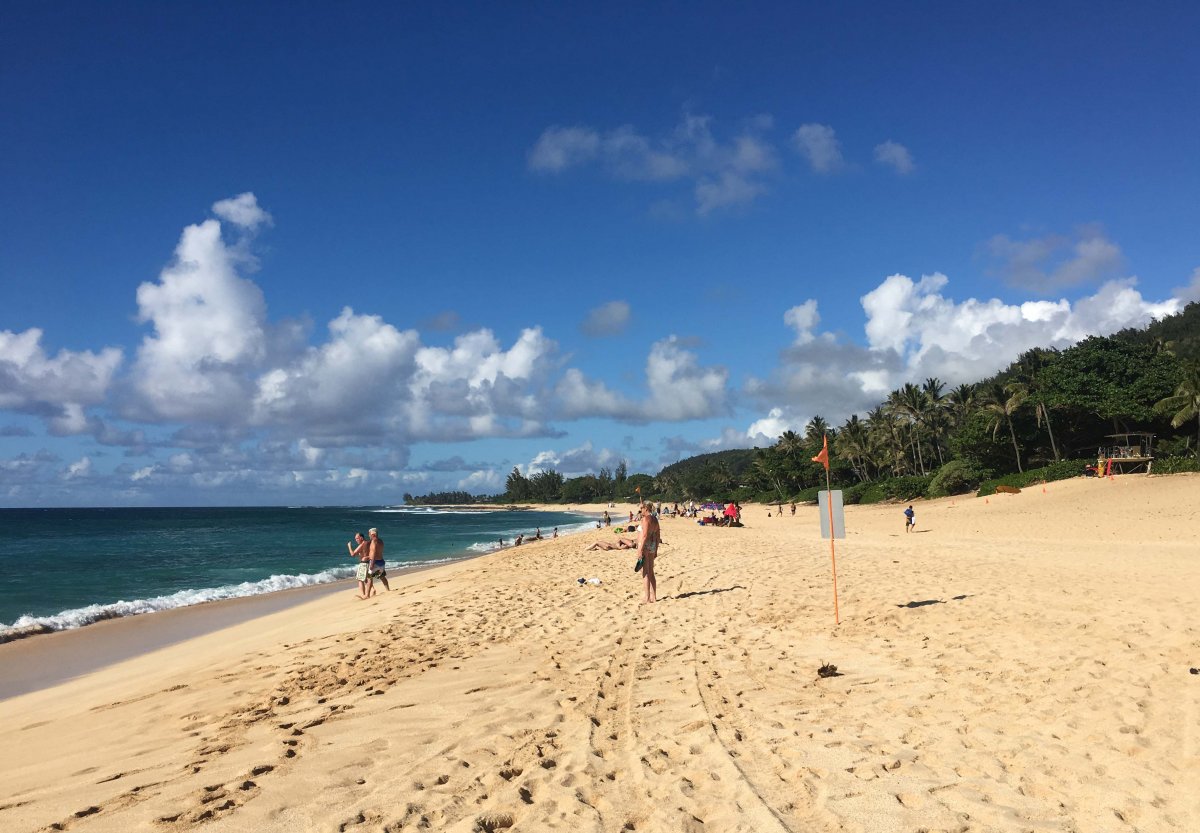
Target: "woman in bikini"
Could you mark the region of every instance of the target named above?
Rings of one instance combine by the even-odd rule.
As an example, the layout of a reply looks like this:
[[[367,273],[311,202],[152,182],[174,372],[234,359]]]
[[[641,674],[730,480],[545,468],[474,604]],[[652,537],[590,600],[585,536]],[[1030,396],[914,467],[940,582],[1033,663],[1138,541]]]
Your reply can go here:
[[[643,504],[641,508],[642,522],[639,527],[638,548],[639,557],[642,562],[642,572],[644,577],[646,592],[645,603],[656,603],[656,581],[654,566],[660,541],[660,531],[659,522],[652,512],[649,505]]]

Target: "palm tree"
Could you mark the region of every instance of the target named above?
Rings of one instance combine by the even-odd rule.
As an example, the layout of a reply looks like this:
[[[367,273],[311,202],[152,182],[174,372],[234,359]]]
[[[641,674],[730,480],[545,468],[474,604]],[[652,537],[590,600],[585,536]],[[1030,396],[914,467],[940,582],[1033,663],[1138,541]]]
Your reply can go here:
[[[1055,462],[1061,459],[1051,425],[1050,412],[1044,387],[1043,372],[1057,355],[1057,351],[1035,348],[1021,355],[1017,363],[1018,381],[1013,384],[1019,385],[1021,397],[1030,400],[1035,404],[1035,415],[1039,429],[1044,421],[1047,429]]]
[[[946,395],[945,400],[952,418],[952,422],[955,427],[960,427],[965,421],[968,415],[974,410],[976,394],[975,386],[970,384],[961,384]]]
[[[1171,416],[1171,425],[1176,428],[1180,427],[1186,422],[1194,418],[1197,420],[1197,457],[1200,458],[1200,361],[1192,360],[1185,366],[1183,379],[1175,390],[1174,394],[1159,401],[1154,407],[1162,413],[1174,412]]]
[[[991,416],[992,420],[991,427],[994,440],[1002,424],[1006,424],[1010,433],[1016,459],[1018,471],[1023,472],[1020,456],[1020,450],[1018,446],[1012,422],[1012,416],[1023,402],[1019,395],[1011,390],[1012,385],[1005,386],[997,382],[993,382],[980,391],[980,399],[983,410]]]
[[[919,468],[922,475],[926,473],[921,450],[921,436],[920,429],[925,410],[925,398],[920,388],[911,383],[906,383],[901,389],[893,391],[889,398],[889,404],[892,409],[902,416],[907,418],[909,425],[909,443],[915,462]]]
[[[943,393],[944,383],[936,377],[926,378],[921,390],[925,400],[925,408],[922,418],[930,432],[939,461],[939,466],[945,463],[942,451],[941,438],[947,426],[944,416],[947,405]]]
[[[870,444],[867,426],[856,414],[850,417],[838,431],[836,439],[836,452],[849,460],[852,468],[861,482],[869,479],[867,466],[870,453]]]
[[[899,475],[904,467],[904,447],[898,432],[896,413],[889,407],[881,405],[868,412],[867,426],[874,443],[876,464],[878,469],[882,469],[886,465],[890,467],[893,475]]]
[[[811,446],[819,442],[823,444],[825,436],[830,433],[829,425],[823,417],[816,415],[809,422],[805,428],[805,441]]]
[[[1036,390],[1032,389],[1030,384],[1022,382],[1013,382],[1005,387],[1010,390],[1011,394],[1018,399],[1020,404],[1027,400],[1032,400],[1035,408],[1035,414],[1038,427],[1041,428],[1044,420],[1048,433],[1055,461],[1060,461],[1060,457],[1050,423],[1049,410],[1044,400]]]

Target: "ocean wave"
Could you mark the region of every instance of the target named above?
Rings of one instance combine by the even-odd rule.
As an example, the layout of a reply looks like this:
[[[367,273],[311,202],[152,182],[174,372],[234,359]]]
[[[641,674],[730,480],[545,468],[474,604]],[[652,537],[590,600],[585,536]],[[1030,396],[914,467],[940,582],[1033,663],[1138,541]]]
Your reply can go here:
[[[498,533],[495,539],[473,543],[466,547],[469,551],[484,553],[495,551],[499,549],[497,539],[503,537],[506,543],[505,548],[511,547],[513,541],[518,534],[529,535],[535,530],[530,530],[528,525],[513,527]],[[559,538],[595,529],[596,520],[593,520],[559,526]],[[549,539],[553,533],[553,526],[549,529],[543,531],[543,539]]]
[[[495,509],[451,509],[422,506],[389,507],[364,510],[369,513],[397,514],[432,515],[455,515],[478,514],[487,514],[505,510]]]
[[[354,576],[355,567],[337,567],[314,574],[274,575],[262,580],[209,588],[181,590],[170,594],[144,599],[92,605],[66,610],[50,616],[20,616],[10,626],[0,622],[0,643],[38,634],[79,628],[100,621],[168,610],[214,601],[260,595],[295,588],[333,583]],[[460,556],[424,559],[417,561],[389,561],[388,566],[392,571],[424,567],[461,560]]]
[[[0,624],[0,642],[38,633],[74,629],[103,620],[163,611],[213,601],[259,595],[293,588],[331,583],[354,575],[354,567],[340,567],[313,574],[285,575],[274,575],[262,580],[209,588],[187,589],[156,597],[103,604],[95,604],[68,610],[49,616],[21,616],[10,625]]]

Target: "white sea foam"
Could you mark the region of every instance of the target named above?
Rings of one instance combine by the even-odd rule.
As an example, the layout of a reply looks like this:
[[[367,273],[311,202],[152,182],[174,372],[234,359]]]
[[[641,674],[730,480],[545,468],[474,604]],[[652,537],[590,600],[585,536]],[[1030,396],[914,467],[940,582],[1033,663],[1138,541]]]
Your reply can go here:
[[[353,576],[354,567],[339,567],[312,574],[274,575],[262,580],[212,588],[188,589],[152,598],[93,605],[67,610],[48,616],[21,616],[10,625],[0,623],[0,643],[34,634],[79,628],[102,620],[162,611],[213,601],[259,595],[299,587],[327,584]],[[389,562],[391,568],[418,567],[458,560],[453,558],[423,560],[418,562]]]
[[[487,514],[504,510],[498,509],[480,509],[476,508],[464,509],[439,508],[426,506],[398,506],[364,510],[372,513],[395,514],[441,515]]]
[[[592,520],[559,526],[559,536],[563,537],[595,529],[596,520]],[[497,535],[497,539],[503,537],[506,543],[505,548],[512,546],[512,542],[518,534],[530,535],[534,531],[529,529],[528,525],[521,525],[512,527],[503,531]],[[466,548],[471,551],[483,553],[496,551],[499,547],[496,538],[488,541],[475,542]],[[553,527],[547,530],[543,530],[543,539],[549,539],[553,533]]]

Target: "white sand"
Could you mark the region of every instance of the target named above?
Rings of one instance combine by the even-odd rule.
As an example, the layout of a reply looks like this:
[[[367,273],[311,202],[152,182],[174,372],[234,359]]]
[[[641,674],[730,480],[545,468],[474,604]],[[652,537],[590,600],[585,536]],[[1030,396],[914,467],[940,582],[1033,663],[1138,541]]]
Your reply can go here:
[[[608,531],[543,542],[403,578],[391,592],[364,604],[345,592],[139,657],[50,689],[0,702],[0,830],[325,830],[818,831],[1200,831],[1200,678],[1188,669],[1200,665],[1200,476],[1061,482],[1018,495],[917,502],[917,533],[904,534],[901,506],[849,508],[838,556],[842,624],[834,626],[828,544],[818,538],[815,507],[781,519],[751,506],[745,529],[710,529],[665,519],[658,605],[643,607],[629,552],[582,552],[585,543],[616,537]],[[842,676],[818,680],[821,662],[837,664]],[[602,577],[601,587],[579,587],[576,577]]]

